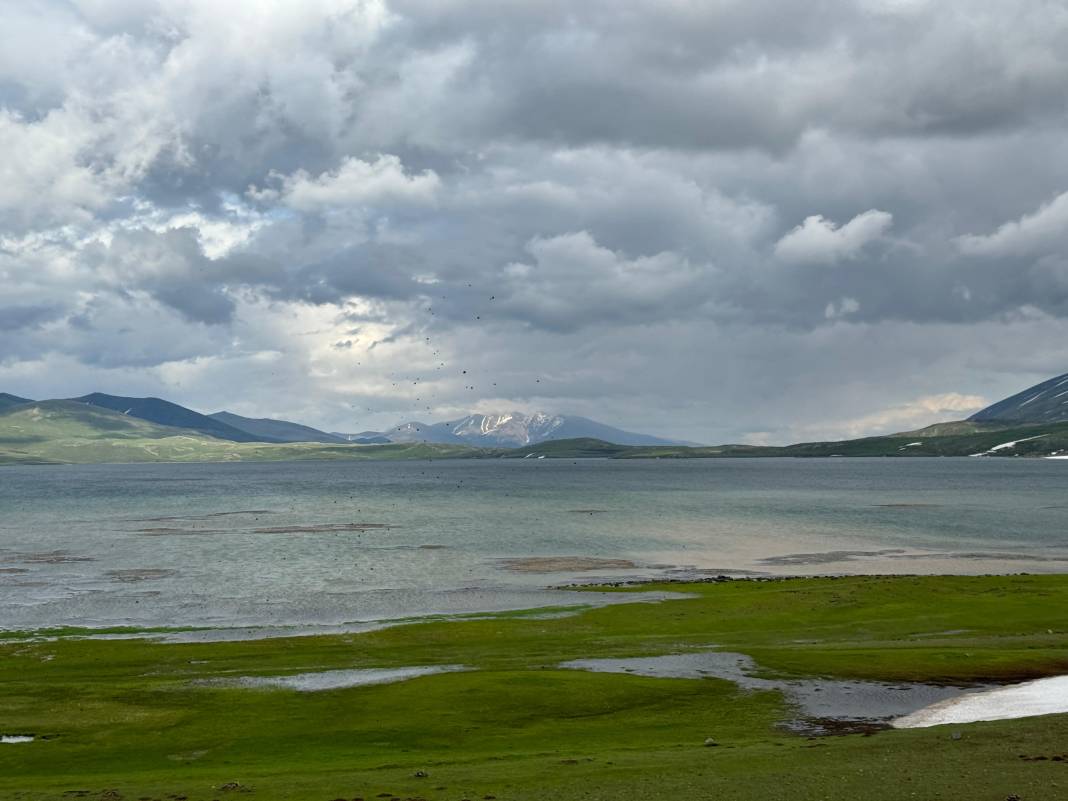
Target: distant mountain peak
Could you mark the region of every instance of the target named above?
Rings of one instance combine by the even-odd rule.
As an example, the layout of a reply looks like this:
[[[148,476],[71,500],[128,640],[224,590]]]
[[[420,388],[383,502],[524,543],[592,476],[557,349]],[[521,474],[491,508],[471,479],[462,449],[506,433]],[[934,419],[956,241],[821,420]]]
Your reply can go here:
[[[677,441],[622,430],[583,417],[553,414],[540,411],[528,414],[516,411],[490,413],[473,413],[454,420],[433,424],[412,421],[401,424],[384,433],[385,437],[397,442],[414,441],[447,444],[462,444],[486,447],[524,447],[552,440],[580,438],[593,438],[620,445],[655,445],[682,444]]]
[[[977,422],[1028,422],[1043,423],[1068,421],[1068,372],[1047,380],[981,410],[967,419]]]

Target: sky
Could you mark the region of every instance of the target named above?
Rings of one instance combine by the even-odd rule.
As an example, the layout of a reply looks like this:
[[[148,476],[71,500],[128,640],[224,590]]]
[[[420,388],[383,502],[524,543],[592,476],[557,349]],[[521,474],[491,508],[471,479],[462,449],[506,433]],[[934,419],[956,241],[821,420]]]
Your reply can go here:
[[[332,431],[379,429],[407,420],[443,421],[475,410],[575,413],[632,430],[705,442],[775,443],[889,432],[957,418],[1068,368],[1068,5],[1064,1],[793,0],[361,0],[0,0],[0,390],[39,399],[95,392],[161,396],[200,410],[289,418]]]

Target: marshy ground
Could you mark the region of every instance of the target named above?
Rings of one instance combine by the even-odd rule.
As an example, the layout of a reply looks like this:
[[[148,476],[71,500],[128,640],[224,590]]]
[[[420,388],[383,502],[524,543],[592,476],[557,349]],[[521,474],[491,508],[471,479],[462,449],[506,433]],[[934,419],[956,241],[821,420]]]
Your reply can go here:
[[[1068,576],[864,577],[679,584],[618,589],[686,592],[687,598],[593,608],[570,616],[514,615],[417,623],[363,633],[225,642],[186,643],[23,635],[0,645],[0,733],[25,739],[0,745],[0,798],[51,801],[76,798],[108,799],[316,801],[363,798],[484,799],[965,799],[969,801],[1068,798],[1068,715],[902,730],[886,729],[886,721],[817,721],[798,727],[806,712],[776,682],[838,681],[958,686],[1009,682],[1068,673]],[[711,672],[698,678],[587,671],[561,667],[566,661],[708,653],[710,647],[745,656],[764,679],[745,687]],[[360,671],[449,666],[450,672],[406,671],[393,683],[270,681],[331,671]]]

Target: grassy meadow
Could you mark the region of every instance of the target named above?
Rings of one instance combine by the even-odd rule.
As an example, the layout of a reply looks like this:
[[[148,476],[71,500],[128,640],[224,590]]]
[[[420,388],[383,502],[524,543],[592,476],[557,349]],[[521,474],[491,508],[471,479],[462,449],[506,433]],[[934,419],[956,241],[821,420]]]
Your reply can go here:
[[[112,640],[20,633],[0,645],[0,734],[37,734],[35,743],[0,746],[0,799],[79,799],[322,801],[383,798],[462,799],[965,799],[969,801],[1068,798],[1068,715],[947,727],[810,737],[780,727],[793,714],[778,692],[744,692],[722,679],[670,679],[559,670],[559,663],[573,658],[668,654],[717,646],[749,654],[770,674],[940,682],[1009,681],[1068,672],[1068,576],[863,577],[662,586],[694,597],[575,610],[570,616],[501,615],[475,619],[425,621],[361,634],[169,645],[146,639]],[[395,683],[316,692],[211,685],[219,680],[333,669],[459,664],[473,669]]]

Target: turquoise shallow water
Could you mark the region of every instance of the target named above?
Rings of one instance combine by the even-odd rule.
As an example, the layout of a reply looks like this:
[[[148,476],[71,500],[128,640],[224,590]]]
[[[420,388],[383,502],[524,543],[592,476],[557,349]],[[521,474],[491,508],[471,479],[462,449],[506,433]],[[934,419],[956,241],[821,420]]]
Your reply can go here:
[[[327,626],[435,613],[463,613],[587,601],[544,588],[576,581],[715,573],[1032,572],[1068,569],[1068,462],[1014,459],[674,460],[670,461],[545,460],[30,467],[0,468],[0,628],[70,625]],[[581,557],[584,561],[527,563],[529,557]]]

